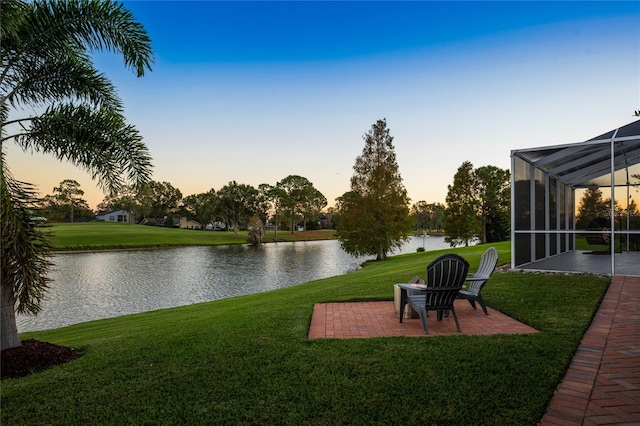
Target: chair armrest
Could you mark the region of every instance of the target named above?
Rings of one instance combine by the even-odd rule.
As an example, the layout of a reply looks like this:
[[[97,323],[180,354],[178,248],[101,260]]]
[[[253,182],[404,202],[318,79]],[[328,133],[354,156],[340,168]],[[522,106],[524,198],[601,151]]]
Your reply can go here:
[[[425,284],[415,283],[400,283],[402,284],[397,284],[401,289],[408,290],[418,290],[422,291],[427,289],[427,287]]]
[[[444,292],[456,290],[459,290],[458,291],[464,287],[429,287],[424,290],[428,293],[443,292]]]

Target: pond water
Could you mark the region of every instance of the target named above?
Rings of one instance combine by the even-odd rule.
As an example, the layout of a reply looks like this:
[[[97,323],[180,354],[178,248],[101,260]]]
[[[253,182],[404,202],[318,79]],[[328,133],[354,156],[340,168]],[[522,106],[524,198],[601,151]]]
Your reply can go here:
[[[56,254],[51,260],[55,265],[49,275],[53,280],[42,304],[43,308],[37,316],[18,316],[17,323],[20,332],[50,329],[87,321],[191,304],[288,287],[314,280],[343,274],[356,270],[368,257],[356,258],[343,251],[337,240],[268,244],[260,246],[236,245],[102,252]],[[428,251],[447,248],[444,237],[413,237],[396,254],[415,252],[419,246]]]

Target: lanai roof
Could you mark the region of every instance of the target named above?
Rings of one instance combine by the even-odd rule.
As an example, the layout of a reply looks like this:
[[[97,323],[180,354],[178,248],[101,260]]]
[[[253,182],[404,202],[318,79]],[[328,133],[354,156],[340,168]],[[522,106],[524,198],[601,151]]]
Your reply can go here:
[[[640,120],[639,120],[608,132],[584,142],[535,148],[513,150],[510,155],[518,157],[540,169],[560,182],[575,188],[582,188],[594,186],[603,187],[611,187],[611,172],[612,166],[615,171],[614,186],[621,186],[636,185],[640,184],[640,178],[634,179],[631,175],[640,175]],[[613,165],[611,159],[612,149],[614,154]]]

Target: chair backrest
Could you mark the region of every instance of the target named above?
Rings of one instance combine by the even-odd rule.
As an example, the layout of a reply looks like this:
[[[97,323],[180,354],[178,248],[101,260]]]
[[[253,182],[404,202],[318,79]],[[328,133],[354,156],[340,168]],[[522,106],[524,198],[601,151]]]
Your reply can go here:
[[[589,223],[584,230],[591,231],[600,231],[594,234],[590,233],[586,234],[586,239],[588,244],[593,245],[610,245],[610,234],[611,224],[610,219],[603,217],[594,217]]]
[[[498,253],[495,247],[491,247],[483,253],[478,269],[472,277],[476,279],[481,278],[485,280],[471,281],[469,287],[469,291],[478,295],[484,285],[488,280],[495,269],[498,259]]]
[[[427,287],[462,287],[468,272],[469,266],[468,262],[461,256],[456,254],[449,253],[440,256],[430,263],[427,267]]]
[[[468,273],[469,265],[467,261],[462,257],[456,254],[448,253],[437,258],[427,266],[427,278],[426,282],[427,288],[425,292],[426,304],[425,302],[426,309],[447,309],[451,307],[459,291],[462,287],[465,279]]]
[[[424,282],[419,276],[415,276],[408,282],[411,284],[424,284]]]

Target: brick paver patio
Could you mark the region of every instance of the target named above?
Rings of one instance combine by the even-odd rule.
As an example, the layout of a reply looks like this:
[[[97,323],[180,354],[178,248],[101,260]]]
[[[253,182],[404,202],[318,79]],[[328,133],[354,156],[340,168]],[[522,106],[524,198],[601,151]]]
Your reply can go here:
[[[312,339],[319,338],[357,338],[403,336],[426,336],[423,331],[420,319],[404,319],[402,325],[395,314],[393,301],[380,301],[376,302],[352,302],[315,304],[308,337]],[[535,329],[519,322],[495,310],[488,308],[489,315],[485,315],[480,308],[474,310],[467,300],[456,300],[455,305],[462,332],[459,334],[502,334],[535,333]],[[458,334],[452,314],[441,321],[436,320],[435,313],[431,313],[428,320],[429,336],[434,336],[450,334]]]

